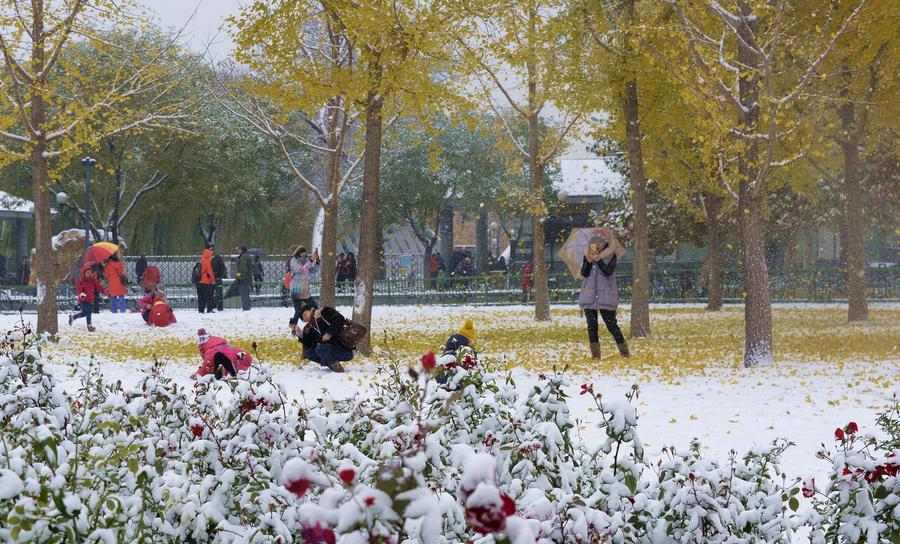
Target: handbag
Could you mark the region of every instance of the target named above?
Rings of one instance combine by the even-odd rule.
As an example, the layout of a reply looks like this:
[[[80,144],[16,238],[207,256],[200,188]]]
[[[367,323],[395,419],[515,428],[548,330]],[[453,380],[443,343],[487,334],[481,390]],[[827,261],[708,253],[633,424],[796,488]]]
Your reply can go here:
[[[354,350],[359,342],[367,335],[368,329],[360,323],[346,318],[344,324],[337,336],[338,341],[346,348],[350,350]],[[321,311],[316,311],[317,317],[321,318],[330,327],[330,322],[321,315]]]
[[[290,290],[291,278],[291,272],[289,271],[284,274],[283,281],[283,285],[284,289],[289,290]]]

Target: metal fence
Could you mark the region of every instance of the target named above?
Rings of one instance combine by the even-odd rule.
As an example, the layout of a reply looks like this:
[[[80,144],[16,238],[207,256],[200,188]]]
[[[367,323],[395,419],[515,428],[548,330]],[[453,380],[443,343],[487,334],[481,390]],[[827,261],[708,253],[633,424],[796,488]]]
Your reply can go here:
[[[374,305],[427,304],[507,304],[524,302],[533,299],[533,294],[521,291],[521,275],[493,273],[488,275],[465,278],[442,277],[381,280],[375,283]],[[843,271],[835,269],[773,271],[769,279],[772,301],[829,302],[846,300],[846,281]],[[708,293],[701,281],[700,269],[656,268],[651,271],[651,302],[705,302]],[[900,267],[868,270],[868,295],[871,300],[900,301]],[[0,286],[0,312],[34,311],[36,303],[35,288],[26,286]],[[253,306],[290,306],[290,297],[280,281],[267,281],[254,285],[251,294]],[[184,281],[172,283],[163,271],[164,289],[173,308],[195,308],[197,304],[196,287]],[[549,279],[550,298],[553,303],[574,303],[581,283],[566,273],[551,275]],[[725,301],[740,301],[744,297],[740,270],[726,270],[722,276]],[[631,300],[632,272],[625,267],[616,274],[622,302]],[[74,308],[75,297],[73,285],[62,285],[56,291],[61,308]],[[348,282],[337,285],[337,304],[352,305],[354,286]],[[131,285],[128,296],[130,306],[143,293],[139,287]],[[239,308],[239,297],[225,300],[225,307]],[[313,292],[318,293],[318,284],[313,284]],[[226,280],[226,289],[231,280]]]

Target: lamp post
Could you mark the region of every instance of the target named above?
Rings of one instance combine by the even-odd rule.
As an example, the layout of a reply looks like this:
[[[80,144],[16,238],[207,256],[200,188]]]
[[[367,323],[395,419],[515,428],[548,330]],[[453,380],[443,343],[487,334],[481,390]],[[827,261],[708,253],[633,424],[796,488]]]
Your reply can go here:
[[[85,180],[85,210],[84,214],[85,240],[85,247],[86,249],[90,247],[90,219],[91,197],[90,193],[91,173],[96,163],[95,159],[88,157],[86,157],[81,160],[85,170],[84,174]]]

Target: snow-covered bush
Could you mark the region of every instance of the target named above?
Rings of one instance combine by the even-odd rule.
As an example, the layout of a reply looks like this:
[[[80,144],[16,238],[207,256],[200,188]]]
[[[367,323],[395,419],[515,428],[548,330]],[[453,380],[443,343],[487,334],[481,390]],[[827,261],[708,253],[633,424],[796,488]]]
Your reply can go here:
[[[799,524],[798,503],[799,483],[789,485],[777,466],[784,442],[720,463],[703,457],[695,443],[686,452],[667,447],[659,464],[647,465],[637,432],[636,385],[621,400],[606,398],[586,383],[580,389],[594,401],[606,438],[592,443],[581,438],[568,406],[565,372],[552,373],[527,392],[471,350],[439,358],[427,353],[412,369],[396,361],[385,363],[371,398],[336,401],[325,397],[292,403],[263,364],[233,380],[216,381],[209,375],[186,389],[174,384],[158,363],[132,388],[106,383],[89,362],[79,368],[81,388],[66,394],[43,365],[40,342],[25,327],[8,335],[0,351],[0,540],[39,542],[292,542],[321,543],[544,542],[621,543],[788,541]],[[871,490],[872,516],[855,506],[827,509],[822,503],[808,519],[819,536],[835,527],[881,523],[879,535],[891,534],[886,518],[891,498],[863,476]],[[886,453],[880,461],[851,457],[856,438],[847,441],[842,463],[878,471],[878,486],[896,485]],[[822,495],[831,501],[855,494],[836,488]],[[853,511],[857,522],[844,520]]]
[[[818,456],[832,463],[828,483],[820,491],[812,478],[803,482],[803,494],[813,500],[814,510],[808,518],[813,528],[811,541],[816,544],[829,542],[854,543],[900,542],[900,478],[897,473],[900,468],[900,405],[895,395],[892,405],[878,416],[878,425],[887,437],[881,441],[874,435],[860,433],[857,423],[852,422],[835,430],[834,439],[837,445],[834,453],[823,447]]]

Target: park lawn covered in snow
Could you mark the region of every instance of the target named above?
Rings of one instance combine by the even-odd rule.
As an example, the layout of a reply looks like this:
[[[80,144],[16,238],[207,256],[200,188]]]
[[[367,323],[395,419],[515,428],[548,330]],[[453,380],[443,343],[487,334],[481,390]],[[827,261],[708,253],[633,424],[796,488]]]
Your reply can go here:
[[[373,319],[374,357],[356,359],[348,364],[350,368],[380,363],[386,359],[414,359],[426,351],[440,349],[447,337],[459,327],[467,316],[472,318],[478,331],[478,348],[483,357],[499,362],[503,367],[539,372],[566,367],[572,372],[588,375],[596,373],[650,380],[674,381],[719,370],[740,368],[743,346],[743,312],[741,306],[727,306],[723,311],[711,313],[697,305],[652,307],[653,338],[631,340],[632,358],[625,360],[619,357],[612,339],[600,325],[604,358],[599,362],[588,358],[585,326],[576,306],[555,306],[552,322],[534,322],[531,307],[434,307],[411,306],[376,308]],[[71,328],[62,326],[60,344],[50,353],[94,355],[100,361],[150,361],[157,359],[183,364],[197,360],[196,330],[203,326],[211,334],[223,336],[236,346],[250,351],[254,341],[258,344],[258,357],[266,363],[292,366],[312,364],[300,360],[299,344],[289,334],[287,323],[292,311],[281,308],[262,308],[247,313],[231,310],[206,316],[182,309],[176,313],[179,323],[163,330],[146,327],[137,314],[116,315],[105,312],[94,318],[99,331],[88,335],[82,322]],[[874,305],[869,324],[847,325],[845,308],[840,305],[776,305],[773,310],[776,365],[780,372],[804,374],[804,363],[825,363],[840,365],[849,361],[893,361],[900,359],[900,305]],[[628,333],[628,307],[618,317],[627,337]],[[887,387],[894,380],[889,377],[872,385]],[[340,308],[348,316],[350,308]]]

